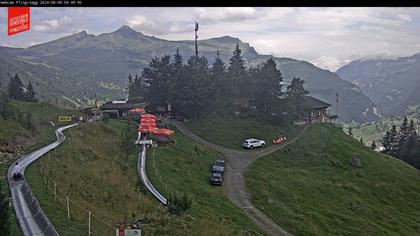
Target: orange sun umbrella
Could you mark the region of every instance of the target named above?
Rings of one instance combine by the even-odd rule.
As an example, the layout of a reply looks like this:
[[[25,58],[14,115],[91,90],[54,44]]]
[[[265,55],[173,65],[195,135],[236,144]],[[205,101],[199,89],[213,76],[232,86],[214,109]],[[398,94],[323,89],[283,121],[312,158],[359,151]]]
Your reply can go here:
[[[140,126],[137,130],[143,133],[151,133],[155,131],[156,129],[156,127],[150,126]]]
[[[134,113],[141,113],[145,112],[145,109],[141,108],[133,108],[129,110],[129,112]]]
[[[155,116],[151,114],[145,114],[141,116],[142,120],[144,118],[149,118],[156,119],[156,116]]]
[[[156,129],[152,132],[155,134],[160,135],[171,135],[175,133],[175,131],[168,129]]]
[[[141,122],[144,123],[142,122],[147,123],[151,123],[151,122],[155,123],[157,121],[155,119],[149,118],[143,118],[139,121]]]
[[[156,127],[156,123],[141,123],[140,126],[143,127]]]

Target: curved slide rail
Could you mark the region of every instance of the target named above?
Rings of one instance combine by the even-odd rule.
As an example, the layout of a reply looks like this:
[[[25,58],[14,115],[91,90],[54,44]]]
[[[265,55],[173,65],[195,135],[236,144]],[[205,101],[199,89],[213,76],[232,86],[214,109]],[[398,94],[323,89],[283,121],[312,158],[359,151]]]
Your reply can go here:
[[[12,164],[8,170],[8,181],[12,198],[14,209],[24,235],[36,235],[57,236],[59,235],[41,208],[24,177],[23,178],[22,180],[16,181],[12,178],[15,172],[20,172],[24,176],[24,172],[27,166],[51,150],[55,148],[65,141],[65,137],[62,131],[75,126],[79,124],[73,124],[62,127],[55,130],[57,140],[54,142],[38,150],[23,156],[17,160],[19,165]]]
[[[146,172],[146,148],[145,144],[141,144],[141,150],[139,153],[138,161],[137,166],[137,171],[140,178],[143,184],[145,185],[149,192],[151,192],[162,204],[166,205],[167,203],[167,199],[160,194],[151,183],[148,178]]]

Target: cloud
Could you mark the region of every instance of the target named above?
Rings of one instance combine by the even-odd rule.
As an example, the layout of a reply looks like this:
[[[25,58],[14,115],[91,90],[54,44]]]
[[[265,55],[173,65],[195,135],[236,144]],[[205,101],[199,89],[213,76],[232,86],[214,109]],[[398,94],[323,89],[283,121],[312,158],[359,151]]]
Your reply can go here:
[[[129,26],[138,31],[149,34],[155,35],[159,35],[171,33],[180,33],[191,32],[194,26],[194,22],[162,22],[158,24],[153,20],[143,15],[136,15],[126,20],[126,22]]]
[[[166,32],[161,30],[163,29],[154,21],[154,20],[146,18],[145,16],[141,15],[136,15],[126,20],[128,25],[133,28],[142,32],[154,34],[160,34]]]
[[[313,7],[221,7],[175,8],[171,7],[159,8],[31,8],[31,23],[34,30],[11,37],[1,38],[1,45],[20,46],[27,46],[33,42],[46,42],[79,30],[86,30],[91,33],[99,34],[113,31],[122,25],[127,24],[138,31],[169,40],[180,40],[193,39],[194,20],[200,22],[199,39],[203,39],[228,35],[238,38],[254,47],[257,52],[282,57],[288,57],[311,62],[325,69],[333,70],[349,60],[359,59],[366,56],[386,53],[390,55],[403,56],[414,54],[420,51],[420,8],[413,7],[407,8],[379,8],[347,7],[343,8],[333,7],[324,8]],[[0,27],[0,34],[7,35],[7,26]],[[7,15],[7,9],[0,9],[0,17]]]
[[[258,11],[254,8],[250,7],[227,7],[225,8],[195,8],[195,14],[199,20],[208,21],[221,21],[234,22],[248,20],[259,17]]]
[[[34,30],[37,31],[47,33],[58,33],[69,32],[74,31],[75,25],[75,21],[71,18],[67,16],[64,16],[58,19],[46,20],[41,23],[42,24],[37,24],[34,26]]]

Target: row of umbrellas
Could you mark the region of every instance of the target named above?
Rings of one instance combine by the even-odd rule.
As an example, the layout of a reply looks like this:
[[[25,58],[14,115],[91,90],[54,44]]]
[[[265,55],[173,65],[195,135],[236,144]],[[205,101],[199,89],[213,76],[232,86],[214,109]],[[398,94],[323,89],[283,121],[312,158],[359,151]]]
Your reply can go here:
[[[157,128],[156,121],[156,116],[155,116],[151,114],[143,114],[142,116],[141,114],[140,125],[138,131],[142,132],[143,133],[150,133],[158,135],[171,135],[175,133],[173,130],[167,129]],[[128,111],[130,112],[139,113],[143,113],[145,109],[139,108],[134,108]]]

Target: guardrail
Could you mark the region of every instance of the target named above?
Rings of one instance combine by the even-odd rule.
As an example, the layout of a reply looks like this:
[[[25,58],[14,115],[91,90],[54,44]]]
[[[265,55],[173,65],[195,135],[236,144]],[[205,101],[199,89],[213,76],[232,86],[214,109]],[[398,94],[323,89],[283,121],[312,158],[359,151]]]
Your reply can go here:
[[[141,147],[138,158],[137,169],[138,174],[143,184],[145,185],[149,192],[153,194],[162,204],[166,205],[167,203],[167,199],[158,191],[156,189],[151,183],[148,178],[146,172],[146,148],[145,144],[142,144]]]
[[[78,124],[74,124],[59,128],[55,132],[57,140],[54,142],[44,147],[29,154],[23,156],[17,160],[18,164],[13,163],[8,170],[8,181],[15,212],[24,235],[36,235],[57,236],[59,235],[39,205],[39,204],[31,189],[24,178],[24,172],[27,166],[65,141],[65,137],[63,133],[63,130],[76,126]],[[20,172],[22,175],[22,180],[15,181],[12,175],[16,172]]]

